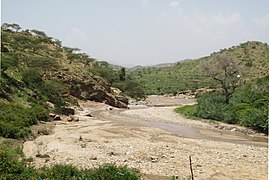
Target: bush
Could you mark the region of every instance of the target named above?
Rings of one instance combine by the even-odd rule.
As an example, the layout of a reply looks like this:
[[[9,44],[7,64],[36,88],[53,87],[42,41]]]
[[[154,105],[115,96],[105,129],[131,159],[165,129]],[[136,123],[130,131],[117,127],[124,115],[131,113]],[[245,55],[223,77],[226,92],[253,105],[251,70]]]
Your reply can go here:
[[[27,167],[25,159],[22,159],[23,155],[22,151],[21,149],[17,147],[13,147],[12,144],[8,143],[4,143],[0,145],[0,179],[34,179],[35,174],[35,170],[31,167]]]
[[[208,93],[201,96],[197,99],[198,104],[194,106],[184,106],[177,109],[176,108],[176,112],[181,113],[187,116],[194,116],[196,117],[221,121],[231,124],[238,124],[244,126],[249,127],[263,133],[268,133],[268,126],[269,96],[268,92],[257,92],[242,90],[235,93],[231,100],[229,105],[224,102],[224,97],[216,93]]]
[[[48,115],[48,111],[41,106],[37,105],[31,108],[26,108],[20,105],[16,104],[0,104],[0,136],[2,136],[8,138],[16,138],[16,139],[25,137],[27,135],[31,132],[30,129],[31,126],[37,124],[40,120],[44,121],[48,120],[49,116]]]
[[[38,68],[32,68],[27,70],[22,73],[22,80],[29,86],[35,87],[36,86],[40,86],[42,83],[43,82],[41,74],[41,70]]]
[[[102,179],[107,180],[105,179],[118,180],[136,180],[140,179],[140,174],[136,171],[138,170],[131,169],[126,166],[117,166],[113,164],[104,164],[98,168],[94,170],[93,170],[91,175],[92,179]]]

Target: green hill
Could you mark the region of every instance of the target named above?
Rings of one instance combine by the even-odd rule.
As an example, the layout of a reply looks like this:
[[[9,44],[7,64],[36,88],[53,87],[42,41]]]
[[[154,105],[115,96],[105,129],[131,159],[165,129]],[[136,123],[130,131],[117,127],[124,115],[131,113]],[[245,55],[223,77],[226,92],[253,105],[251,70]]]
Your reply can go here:
[[[118,70],[114,70],[114,66],[104,61],[99,61],[82,52],[79,48],[64,47],[60,40],[50,37],[44,32],[37,30],[22,30],[19,25],[4,23],[1,27],[1,49],[0,92],[0,136],[18,138],[26,136],[30,131],[30,127],[41,120],[45,121],[48,120],[48,113],[52,111],[56,113],[65,113],[66,106],[77,105],[79,100],[90,100],[105,103],[116,107],[127,108],[128,99],[125,94],[135,98],[144,96],[144,93],[139,84],[125,75],[125,69]],[[129,93],[140,89],[139,93]]]
[[[130,72],[133,76],[144,84],[147,94],[156,94],[175,93],[186,90],[195,90],[199,88],[206,87],[210,87],[215,85],[215,83],[211,81],[201,69],[200,67],[201,63],[211,60],[215,58],[220,55],[226,55],[234,58],[238,60],[243,67],[245,72],[247,72],[247,76],[246,79],[251,79],[259,77],[263,77],[269,74],[269,46],[264,43],[251,41],[226,49],[220,50],[222,51],[212,53],[210,56],[197,59],[193,60],[189,60],[181,61],[172,66],[164,67],[142,67]]]

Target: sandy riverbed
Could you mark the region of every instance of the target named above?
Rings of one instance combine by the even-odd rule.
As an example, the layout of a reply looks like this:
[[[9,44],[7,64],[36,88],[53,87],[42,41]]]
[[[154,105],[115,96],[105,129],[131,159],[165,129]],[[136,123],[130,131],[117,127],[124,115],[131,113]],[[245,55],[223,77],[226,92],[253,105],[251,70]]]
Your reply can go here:
[[[83,111],[77,111],[76,117],[81,120],[77,122],[59,122],[55,125],[53,134],[39,137],[33,141],[29,141],[24,144],[24,151],[27,156],[34,156],[38,153],[48,155],[47,158],[34,158],[33,164],[38,167],[59,163],[69,163],[82,168],[89,168],[96,167],[101,164],[110,162],[136,168],[140,170],[143,174],[148,174],[142,178],[155,179],[169,179],[170,176],[177,175],[181,178],[189,176],[190,172],[189,167],[189,156],[192,156],[195,179],[268,179],[267,169],[268,155],[267,142],[253,139],[239,132],[232,132],[225,130],[216,129],[214,124],[198,121],[189,120],[173,112],[173,107],[144,107],[127,110],[123,110],[115,109],[107,111],[103,104],[93,103],[89,102],[82,104]],[[169,103],[177,104],[191,103],[190,99],[186,101],[177,99],[173,100],[170,97]],[[83,116],[88,113],[92,113],[93,117],[89,117]]]

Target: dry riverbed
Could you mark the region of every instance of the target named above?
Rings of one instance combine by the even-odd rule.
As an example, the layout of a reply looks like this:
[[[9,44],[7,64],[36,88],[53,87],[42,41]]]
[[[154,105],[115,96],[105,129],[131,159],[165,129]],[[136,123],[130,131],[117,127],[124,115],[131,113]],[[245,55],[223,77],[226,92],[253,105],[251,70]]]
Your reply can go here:
[[[121,165],[127,165],[138,169],[144,174],[143,178],[148,179],[169,179],[170,176],[176,175],[182,178],[190,175],[189,164],[189,156],[192,156],[194,173],[195,179],[268,179],[267,168],[268,157],[267,138],[265,137],[250,137],[238,131],[239,127],[233,127],[227,126],[226,130],[219,129],[218,125],[206,122],[196,121],[187,119],[173,112],[173,107],[146,107],[142,105],[136,105],[128,110],[121,110],[117,109],[109,110],[106,105],[98,103],[87,102],[81,104],[81,109],[78,109],[75,117],[80,119],[78,122],[74,122],[60,121],[56,122],[52,134],[40,136],[32,141],[28,141],[24,143],[24,151],[27,157],[34,157],[33,164],[37,167],[47,166],[58,163],[68,163],[83,168],[92,168],[104,163],[115,163]],[[148,104],[153,105],[162,102],[161,106],[168,105],[177,105],[195,102],[189,99],[182,99],[159,97],[150,97]],[[90,113],[93,117],[84,116]]]

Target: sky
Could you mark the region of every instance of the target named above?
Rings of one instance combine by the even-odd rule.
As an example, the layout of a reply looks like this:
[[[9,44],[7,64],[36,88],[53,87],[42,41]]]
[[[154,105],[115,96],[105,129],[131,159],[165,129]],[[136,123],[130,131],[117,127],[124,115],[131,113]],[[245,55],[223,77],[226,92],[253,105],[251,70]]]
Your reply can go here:
[[[269,0],[1,0],[1,23],[17,23],[24,29],[35,29],[43,31],[49,36],[61,40],[64,46],[80,48],[82,52],[89,54],[92,57],[115,64],[129,67],[137,65],[152,65],[175,62],[186,59],[193,59],[209,55],[214,52],[248,41],[254,40],[269,43]]]

